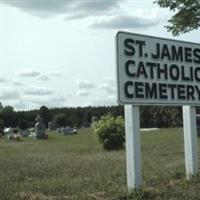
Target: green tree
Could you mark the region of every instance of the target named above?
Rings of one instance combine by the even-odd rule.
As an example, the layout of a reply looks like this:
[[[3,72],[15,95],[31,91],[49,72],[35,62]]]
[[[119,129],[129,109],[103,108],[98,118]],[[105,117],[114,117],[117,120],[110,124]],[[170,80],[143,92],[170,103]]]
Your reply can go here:
[[[2,112],[3,108],[3,106],[1,102],[0,103],[0,112]]]
[[[58,127],[63,127],[67,125],[66,116],[64,113],[58,113],[60,114],[56,114],[53,120],[57,128]]]
[[[167,8],[174,12],[174,14],[170,20],[168,21],[170,24],[166,26],[168,31],[172,32],[173,35],[176,36],[182,33],[185,33],[195,29],[198,29],[200,25],[200,1],[198,0],[156,0],[155,3],[157,3],[160,7],[165,8]]]
[[[3,129],[4,125],[4,123],[2,119],[0,117],[0,129]]]
[[[4,123],[4,126],[7,127],[14,127],[16,126],[18,122],[16,112],[15,112],[13,107],[11,106],[5,106],[1,112],[1,116]]]
[[[51,112],[47,107],[43,106],[42,105],[39,111],[40,116],[41,115],[43,122],[44,123],[46,128],[48,127],[48,122],[50,122],[53,118],[53,116]]]

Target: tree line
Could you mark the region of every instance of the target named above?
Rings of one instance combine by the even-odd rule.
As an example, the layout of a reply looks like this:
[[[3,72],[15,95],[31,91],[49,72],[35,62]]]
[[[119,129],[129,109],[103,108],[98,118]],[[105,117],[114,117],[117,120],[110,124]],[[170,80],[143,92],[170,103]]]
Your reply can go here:
[[[46,127],[48,127],[48,122],[52,121],[56,122],[57,126],[67,126],[80,128],[81,127],[89,127],[92,122],[93,117],[100,119],[104,115],[109,113],[115,117],[120,116],[124,117],[124,107],[119,105],[117,106],[104,106],[94,107],[90,106],[86,107],[78,107],[48,108],[45,106],[43,106],[39,109],[32,110],[26,111],[15,111],[12,106],[7,106],[3,107],[0,103],[0,128],[2,129],[5,127],[16,127],[23,128],[33,127],[36,122],[36,117],[39,113],[42,117]],[[141,127],[145,128],[150,127],[178,127],[182,126],[182,106],[177,107],[163,106],[140,106],[140,115]],[[198,107],[196,112],[200,113],[200,109]]]

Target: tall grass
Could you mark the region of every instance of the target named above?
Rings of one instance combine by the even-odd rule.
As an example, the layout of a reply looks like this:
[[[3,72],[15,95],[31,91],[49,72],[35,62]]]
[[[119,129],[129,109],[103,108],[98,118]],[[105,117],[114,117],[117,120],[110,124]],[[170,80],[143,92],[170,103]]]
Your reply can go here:
[[[78,135],[64,136],[54,132],[49,132],[49,140],[39,140],[27,138],[20,142],[13,142],[0,138],[0,200],[41,200],[45,199],[66,200],[123,200],[128,199],[126,183],[126,171],[125,150],[115,151],[104,151],[93,133],[91,129],[81,129]],[[129,197],[129,199],[143,199],[152,200],[165,199],[196,200],[200,199],[200,176],[196,177],[190,181],[185,181],[183,138],[182,129],[177,128],[173,129],[162,129],[159,131],[141,133],[142,155],[143,189]]]

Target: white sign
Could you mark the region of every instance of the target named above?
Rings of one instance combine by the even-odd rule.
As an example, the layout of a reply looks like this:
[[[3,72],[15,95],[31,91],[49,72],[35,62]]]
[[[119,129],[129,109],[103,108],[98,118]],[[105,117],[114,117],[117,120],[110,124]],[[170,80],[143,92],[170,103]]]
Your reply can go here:
[[[119,103],[124,104],[144,105],[151,104],[188,105],[200,105],[200,44],[179,41],[136,34],[123,32],[117,32],[117,68],[118,90],[118,99]]]

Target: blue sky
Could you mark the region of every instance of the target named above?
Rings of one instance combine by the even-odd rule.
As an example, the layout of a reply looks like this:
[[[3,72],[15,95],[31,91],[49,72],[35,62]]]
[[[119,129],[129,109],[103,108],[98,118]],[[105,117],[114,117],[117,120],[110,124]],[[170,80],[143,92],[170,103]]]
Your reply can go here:
[[[5,105],[12,105],[17,110],[25,110],[37,108],[43,105],[50,107],[75,106],[81,106],[116,105],[116,87],[115,36],[119,30],[148,35],[171,38],[173,37],[164,27],[172,13],[165,9],[161,9],[150,0],[100,0],[86,1],[75,0],[71,1],[67,0],[58,1],[52,0],[29,0],[25,1],[15,0],[1,0],[1,25],[0,29],[1,47],[1,72],[0,76],[1,96],[0,101]],[[199,30],[176,37],[176,39],[200,43]]]

